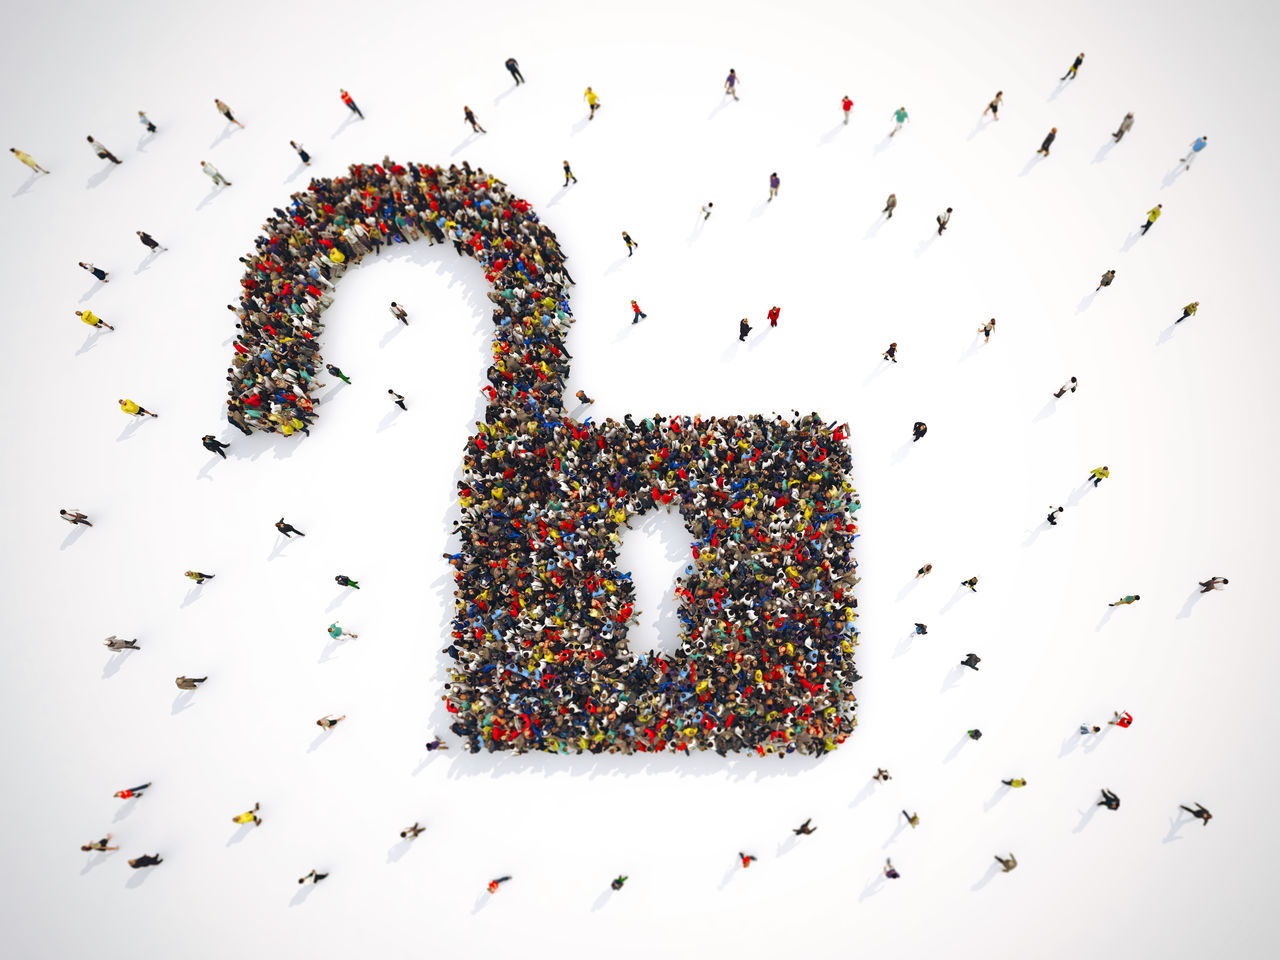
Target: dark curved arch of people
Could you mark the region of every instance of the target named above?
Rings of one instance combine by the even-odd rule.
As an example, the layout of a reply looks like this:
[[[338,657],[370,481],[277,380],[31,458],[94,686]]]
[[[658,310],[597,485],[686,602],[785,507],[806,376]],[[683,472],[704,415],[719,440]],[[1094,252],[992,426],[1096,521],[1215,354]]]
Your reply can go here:
[[[325,366],[317,341],[336,280],[378,245],[426,239],[479,262],[492,289],[495,361],[488,369],[486,418],[464,449],[458,553],[448,555],[458,590],[447,652],[454,660],[444,695],[454,731],[471,749],[626,754],[700,750],[819,755],[835,749],[854,729],[856,644],[853,541],[858,537],[847,428],[811,414],[694,416],[659,413],[591,424],[568,417],[562,400],[569,367],[563,340],[573,324],[565,259],[552,232],[502,181],[478,169],[383,162],[351,166],[344,177],[314,180],[269,218],[245,262],[228,418],[242,432],[273,431],[289,438],[317,417],[309,394]],[[645,638],[628,636],[635,617],[631,575],[617,567],[618,532],[629,519],[652,509],[678,510],[692,538],[691,555],[674,587],[679,595],[680,645],[670,656],[643,652]]]

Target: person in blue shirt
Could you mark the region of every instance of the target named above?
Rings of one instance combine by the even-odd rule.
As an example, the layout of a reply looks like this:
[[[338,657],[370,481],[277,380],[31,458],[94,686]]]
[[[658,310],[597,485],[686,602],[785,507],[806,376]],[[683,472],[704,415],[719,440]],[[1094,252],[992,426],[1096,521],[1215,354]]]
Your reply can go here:
[[[1207,145],[1207,136],[1200,136],[1193,141],[1187,156],[1180,158],[1180,162],[1184,162],[1188,171],[1192,163],[1198,155]]]

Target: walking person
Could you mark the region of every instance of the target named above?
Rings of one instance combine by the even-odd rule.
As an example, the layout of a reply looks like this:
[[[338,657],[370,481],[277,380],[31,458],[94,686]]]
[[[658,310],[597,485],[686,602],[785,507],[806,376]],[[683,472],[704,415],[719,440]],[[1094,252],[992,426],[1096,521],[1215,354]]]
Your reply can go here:
[[[1057,128],[1053,127],[1043,140],[1040,148],[1038,149],[1037,154],[1041,154],[1047,157],[1050,153],[1050,147],[1056,138]]]
[[[914,625],[914,633],[917,635],[927,635],[927,624],[916,622]]]
[[[984,335],[984,343],[989,342],[990,335],[993,331],[996,324],[996,318],[992,318],[977,329],[978,331]]]
[[[1147,212],[1147,219],[1141,227],[1141,233],[1144,237],[1147,232],[1161,216],[1162,210],[1162,204],[1158,203],[1154,207]]]
[[[205,435],[202,439],[202,445],[208,450],[226,460],[225,449],[229,448],[230,444],[221,442],[212,435]]]
[[[448,748],[447,744],[437,736],[430,742],[426,743],[425,747],[429,752],[433,752],[437,750],[447,750]]]
[[[255,826],[259,826],[262,821],[257,812],[260,808],[260,804],[256,802],[252,809],[237,815],[232,818],[232,822],[238,824],[246,824],[252,822]]]
[[[1003,98],[1003,91],[997,91],[997,93],[989,103],[983,113],[984,117],[988,111],[992,114],[994,120],[998,121],[998,111]]]
[[[1196,818],[1201,820],[1203,825],[1207,825],[1212,816],[1208,809],[1198,802],[1195,802],[1196,810],[1184,805],[1179,805],[1181,809],[1186,811]]]
[[[771,328],[776,328],[780,317],[780,307],[775,305],[771,307],[767,314],[767,319],[769,320]]]
[[[293,534],[305,537],[305,534],[281,517],[274,525],[277,530],[287,538],[292,539]]]
[[[335,580],[339,585],[356,589],[360,589],[358,582],[345,575],[340,574],[335,576]]]
[[[186,577],[193,580],[197,585],[201,585],[207,580],[215,579],[216,575],[212,575],[196,571],[189,570],[184,573]]]
[[[709,219],[714,206],[713,202],[708,202],[701,207],[701,212],[703,215],[704,222]]]
[[[976,664],[980,663],[982,658],[973,653],[969,653],[959,664],[976,671],[980,670]]]
[[[898,202],[896,198],[896,194],[892,193],[887,197],[885,208],[880,212],[883,214],[887,214],[886,219],[891,219]]]
[[[96,157],[108,160],[117,166],[122,163],[111,151],[98,141],[91,135],[87,135],[86,139]]]
[[[141,243],[149,249],[154,252],[158,250],[162,252],[167,251],[168,248],[160,244],[149,233],[137,229],[136,233]]]
[[[109,282],[108,276],[108,272],[100,268],[98,268],[92,263],[78,262],[79,266],[92,274],[98,280],[104,283]]]
[[[298,880],[298,884],[301,885],[309,882],[313,884],[317,884],[328,876],[330,873],[318,873],[314,868],[306,875]]]
[[[948,226],[953,211],[951,207],[948,207],[943,214],[938,215],[936,218],[938,225],[938,236],[941,236]]]
[[[163,860],[158,853],[154,855],[145,855],[127,861],[129,866],[134,869],[144,868],[160,864]]]
[[[1202,136],[1197,138],[1191,144],[1191,148],[1186,156],[1181,158],[1179,162],[1185,163],[1185,169],[1189,170],[1191,165],[1199,154],[1203,151],[1207,145],[1207,136]]]
[[[1092,481],[1095,488],[1104,480],[1110,477],[1109,467],[1105,465],[1092,469],[1086,479],[1086,483]]]
[[[1135,594],[1133,595],[1126,595],[1118,600],[1107,605],[1110,607],[1115,607],[1121,605],[1129,605],[1140,600],[1140,596]]]
[[[647,317],[647,314],[642,311],[636,300],[630,300],[630,305],[633,312],[633,325],[639,322],[640,319]]]
[[[393,403],[403,411],[407,412],[407,407],[404,401],[405,400],[404,396],[389,388],[387,393],[393,398]]]
[[[809,835],[816,832],[817,827],[810,827],[811,818],[807,818],[798,828],[793,828],[793,834],[797,835]]]
[[[225,103],[219,99],[215,98],[215,105],[218,111],[230,122],[235,124],[243,129],[244,125],[234,117],[230,107]]]
[[[340,97],[342,101],[348,108],[352,112],[358,116],[362,120],[366,118],[347,90],[340,88]]]
[[[740,322],[739,329],[739,336],[738,338],[740,342],[745,341],[752,329],[753,329],[749,323],[747,318],[743,318]]]
[[[1193,316],[1198,312],[1199,301],[1195,301],[1184,306],[1182,314],[1175,322],[1175,324],[1181,322],[1189,317]]]
[[[75,315],[80,317],[81,321],[97,329],[104,327],[114,332],[115,327],[107,323],[89,309],[75,311]]]
[[[96,841],[81,846],[81,851],[116,851],[120,849],[119,846],[110,846],[109,843],[113,834],[108,833],[105,837]]]
[[[632,240],[627,231],[623,230],[621,235],[628,252],[628,257],[632,256],[634,248],[639,244]]]
[[[1209,580],[1198,583],[1201,588],[1200,593],[1202,594],[1214,591],[1230,583],[1227,578],[1215,576]]]
[[[412,840],[417,838],[425,829],[420,826],[417,820],[411,826],[404,829],[399,834],[402,839],[407,839]]]
[[[346,718],[345,714],[335,718],[331,715],[327,715],[316,721],[316,724],[327,730],[332,728]]]
[[[349,385],[351,384],[351,380],[343,372],[340,368],[331,363],[326,365],[326,369],[331,375],[340,379],[345,383]]]
[[[231,182],[225,178],[215,166],[205,161],[201,161],[201,168],[203,173],[210,178],[215,186],[220,185],[231,186]]]
[[[918,569],[917,573],[913,579],[918,579],[921,577],[926,576],[932,572],[933,567],[931,563],[927,563]]]
[[[913,426],[913,443],[916,442],[924,436],[927,432],[927,424],[921,421],[916,421]]]
[[[28,154],[17,148],[10,148],[11,153],[24,164],[37,173],[49,174],[51,172],[41,166]]]
[[[1081,724],[1079,728],[1079,734],[1083,736],[1092,734],[1096,734],[1100,732],[1102,728],[1097,725]]]
[[[780,185],[780,179],[777,173],[775,172],[770,174],[769,181],[769,197],[767,202],[771,202],[772,199],[777,196]]]
[[[598,96],[589,85],[584,92],[583,98],[587,100],[589,107],[589,115],[588,120],[593,120],[595,113],[601,104]]]
[[[516,59],[514,58],[508,58],[505,62],[505,67],[509,72],[513,78],[517,86],[525,82]]]
[[[917,827],[920,821],[920,819],[917,813],[908,813],[905,809],[901,811],[908,823],[913,829]]]
[[[564,160],[563,163],[564,177],[565,175],[564,186],[567,187],[571,181],[576,184],[578,181],[572,170],[568,160]]]
[[[488,892],[491,894],[496,894],[498,892],[500,885],[511,880],[512,878],[509,874],[490,881],[487,886]]]
[[[133,416],[145,416],[158,417],[158,415],[144,408],[130,399],[129,398],[117,400],[123,412]]]
[[[847,126],[854,103],[851,98],[850,99],[846,93],[842,99],[841,106],[843,117],[843,124]]]
[[[909,121],[909,116],[906,107],[902,106],[896,109],[892,115],[895,122],[895,126],[888,136],[893,137],[897,132],[901,130],[904,124]]]
[[[396,302],[392,301],[389,308],[390,313],[406,326],[408,325],[408,315],[406,310]]]
[[[983,735],[982,731],[977,728],[966,731],[966,734],[969,739],[976,741],[981,739]]]
[[[1095,291],[1099,290],[1103,287],[1109,287],[1112,283],[1116,275],[1116,271],[1114,269],[1110,269],[1102,274],[1099,284]]]
[[[111,650],[117,652],[125,650],[141,650],[136,639],[124,640],[113,635],[103,640],[103,644]]]
[[[1134,113],[1128,112],[1121,121],[1117,130],[1112,134],[1114,142],[1119,142],[1123,137],[1132,127],[1134,120]]]
[[[1012,851],[1007,858],[1002,858],[997,855],[994,858],[1002,865],[1002,872],[1008,873],[1017,867],[1017,861]]]
[[[900,878],[900,874],[891,862],[891,858],[886,858],[885,866],[883,868],[883,875],[889,879],[895,879]]]
[[[193,690],[197,689],[198,685],[206,681],[209,677],[193,678],[189,678],[185,676],[180,676],[175,679],[175,685],[182,690]]]
[[[1015,789],[1025,787],[1028,781],[1024,778],[1013,778],[1006,780],[1002,780],[1001,783]]]
[[[308,151],[300,144],[291,140],[290,145],[295,151],[304,165],[309,166],[311,157]]]
[[[1073,376],[1062,385],[1058,391],[1052,395],[1056,398],[1060,398],[1065,395],[1068,391],[1072,393],[1076,392],[1078,385],[1077,378]]]
[[[1064,511],[1064,507],[1060,506],[1055,507],[1051,507],[1046,519],[1049,525],[1053,526],[1057,525],[1057,517],[1061,515]]]
[[[1113,719],[1108,721],[1108,725],[1114,725],[1119,728],[1126,729],[1132,726],[1134,719],[1132,715],[1127,711],[1122,712],[1118,711],[1113,711]]]
[[[882,352],[882,359],[897,363],[896,355],[898,347],[897,342],[891,342],[885,352]]]
[[[594,404],[595,400],[587,395],[584,390],[579,390],[575,393],[575,397],[584,405],[589,405]]]
[[[724,89],[725,93],[731,95],[736,102],[738,99],[736,92],[736,88],[739,83],[735,68],[731,68],[724,82]]]
[[[1101,793],[1102,799],[1097,802],[1096,806],[1104,806],[1109,810],[1115,811],[1119,809],[1120,805],[1120,798],[1114,793],[1107,788],[1102,788]]]
[[[757,861],[758,857],[754,855],[750,855],[739,851],[738,855],[743,869],[747,869],[753,861]]]
[[[139,121],[144,127],[148,133],[153,134],[157,132],[157,126],[151,121],[149,119],[144,111],[138,109],[137,113]]]
[[[341,628],[336,620],[328,626],[327,632],[332,639],[341,640],[348,636],[354,639],[358,639],[358,635],[354,633],[348,632]]]
[[[139,786],[128,788],[115,792],[112,796],[122,799],[130,799],[142,796],[144,790],[153,786],[150,781]]]
[[[978,576],[973,576],[966,580],[961,581],[961,585],[969,588],[972,592],[976,592],[976,586],[979,581]]]
[[[619,875],[610,884],[612,890],[616,891],[621,889],[629,877],[625,875]]]
[[[1074,60],[1064,75],[1060,78],[1060,82],[1075,78],[1085,56],[1084,52],[1081,52]]]
[[[876,774],[873,775],[872,779],[881,782],[886,782],[892,778],[888,770],[881,768],[877,768]]]
[[[469,106],[464,105],[464,122],[468,122],[471,126],[474,132],[481,133],[488,133],[478,122],[474,113]]]

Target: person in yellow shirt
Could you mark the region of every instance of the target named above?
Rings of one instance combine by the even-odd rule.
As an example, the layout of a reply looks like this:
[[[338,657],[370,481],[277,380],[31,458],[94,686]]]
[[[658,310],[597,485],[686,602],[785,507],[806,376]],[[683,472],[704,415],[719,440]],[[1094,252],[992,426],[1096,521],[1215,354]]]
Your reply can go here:
[[[35,171],[40,173],[49,174],[50,172],[42,167],[28,154],[23,151],[16,148],[10,148],[10,152],[14,154],[17,159]]]
[[[590,109],[589,120],[593,119],[594,115],[600,104],[598,96],[589,85],[584,92],[584,97],[587,101]]]
[[[1162,204],[1158,203],[1157,205],[1147,212],[1147,219],[1141,228],[1141,234],[1145,236],[1147,232],[1154,224],[1162,214]]]
[[[117,400],[123,412],[132,416],[146,416],[157,417],[158,415],[147,410],[143,407],[128,398]]]
[[[1179,323],[1191,316],[1194,316],[1197,312],[1199,304],[1199,300],[1184,306],[1182,315],[1174,323]]]
[[[93,327],[98,328],[106,327],[114,332],[115,327],[109,324],[87,309],[82,311],[75,311],[76,316],[80,317],[83,322]]]
[[[254,807],[250,810],[233,817],[233,823],[240,824],[246,824],[252,822],[256,826],[261,824],[261,818],[256,814],[260,807],[259,803],[255,802]]]

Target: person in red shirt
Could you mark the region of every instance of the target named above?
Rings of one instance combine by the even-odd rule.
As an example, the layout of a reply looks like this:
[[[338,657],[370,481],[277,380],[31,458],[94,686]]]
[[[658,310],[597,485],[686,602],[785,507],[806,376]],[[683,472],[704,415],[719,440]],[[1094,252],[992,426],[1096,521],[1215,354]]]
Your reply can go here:
[[[640,319],[647,317],[647,314],[642,311],[636,300],[632,299],[630,303],[634,315],[633,318],[633,324],[638,323]]]
[[[143,791],[151,786],[151,781],[142,785],[118,791],[114,794],[114,798],[129,799],[142,796]]]
[[[742,866],[745,869],[749,867],[752,861],[759,859],[755,856],[739,852],[738,856],[741,860]]]
[[[780,314],[780,308],[777,306],[773,306],[768,312],[767,316],[770,322],[770,327],[776,327]]]
[[[1122,728],[1127,728],[1131,726],[1133,722],[1133,718],[1131,714],[1126,711],[1122,713],[1113,711],[1113,720],[1107,722],[1110,725],[1115,725]]]
[[[504,876],[490,881],[487,886],[489,894],[493,894],[497,892],[501,884],[508,881],[513,878],[510,876]]]
[[[854,105],[853,101],[846,95],[842,98],[843,123],[847,125],[851,111]]]
[[[341,99],[348,108],[362,119],[365,119],[364,115],[354,101],[350,94],[343,88],[340,92]]]

